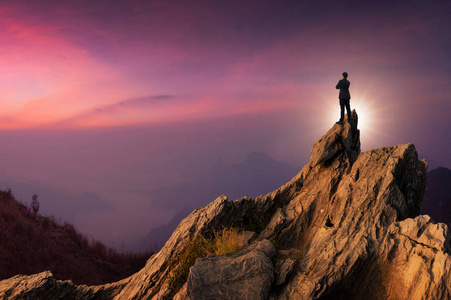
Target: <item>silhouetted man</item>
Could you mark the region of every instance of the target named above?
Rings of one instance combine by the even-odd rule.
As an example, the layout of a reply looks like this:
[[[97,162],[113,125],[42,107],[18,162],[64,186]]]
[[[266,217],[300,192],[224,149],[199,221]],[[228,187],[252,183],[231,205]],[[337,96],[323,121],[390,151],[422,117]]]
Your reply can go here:
[[[339,96],[340,107],[341,109],[340,120],[335,123],[339,124],[343,124],[344,116],[344,110],[346,106],[346,108],[348,116],[348,122],[350,122],[351,117],[350,102],[350,98],[351,98],[349,90],[350,83],[347,79],[348,75],[345,71],[342,75],[343,79],[339,80],[338,84],[336,85],[336,89],[340,89]]]

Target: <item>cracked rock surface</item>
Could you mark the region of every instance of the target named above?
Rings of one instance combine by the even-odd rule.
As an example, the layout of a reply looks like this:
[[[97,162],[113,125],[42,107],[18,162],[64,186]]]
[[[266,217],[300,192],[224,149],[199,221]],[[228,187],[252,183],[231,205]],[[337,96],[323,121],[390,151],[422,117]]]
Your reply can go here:
[[[269,295],[272,283],[274,279],[274,268],[272,263],[272,259],[276,255],[276,251],[273,245],[267,239],[248,246],[239,251],[221,256],[212,256],[205,258],[199,258],[191,269],[189,275],[187,283],[187,290],[188,298],[193,299],[246,299],[251,300],[266,299]]]
[[[188,283],[175,295],[175,299],[450,299],[451,287],[450,269],[451,265],[449,228],[445,224],[435,223],[427,216],[418,216],[427,184],[426,176],[427,164],[419,160],[414,145],[406,144],[360,152],[360,145],[357,114],[353,110],[353,117],[342,125],[336,124],[312,146],[310,162],[289,182],[274,192],[253,199],[245,197],[230,202],[226,196],[221,196],[207,206],[197,209],[181,222],[160,252],[152,256],[141,271],[119,282],[96,287],[76,286],[69,282],[55,280],[50,273],[15,277],[0,282],[0,298],[15,299],[26,299],[25,295],[55,299],[170,299],[175,293],[168,288],[167,279],[174,267],[169,262],[177,258],[192,238],[212,230],[244,223],[254,225],[257,240],[241,252],[198,260],[191,271]],[[263,251],[247,251],[256,245],[269,246],[269,239],[277,246],[277,254]],[[250,276],[249,270],[262,265],[260,278]],[[252,288],[247,294],[242,284],[252,279]],[[229,265],[236,266],[236,273],[227,277]],[[196,294],[198,286],[203,286],[202,291]],[[224,278],[238,278],[238,280],[224,280]]]

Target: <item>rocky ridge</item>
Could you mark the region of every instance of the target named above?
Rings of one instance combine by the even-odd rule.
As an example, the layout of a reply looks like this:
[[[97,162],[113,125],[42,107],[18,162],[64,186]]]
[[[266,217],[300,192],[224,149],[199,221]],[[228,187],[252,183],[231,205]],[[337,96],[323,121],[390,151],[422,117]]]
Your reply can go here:
[[[360,153],[360,145],[357,115],[354,110],[352,119],[342,125],[336,124],[312,146],[310,162],[289,182],[274,192],[253,199],[245,197],[232,201],[222,195],[208,205],[194,211],[181,222],[161,251],[151,257],[141,271],[122,281],[102,286],[77,286],[68,281],[56,281],[49,272],[28,276],[19,275],[0,282],[0,298],[13,299],[171,299],[295,299],[450,299],[451,287],[450,268],[451,264],[449,228],[444,224],[436,224],[427,216],[418,216],[427,183],[426,177],[427,163],[419,161],[414,145],[408,144],[382,148]],[[257,229],[256,241],[235,253],[198,259],[190,271],[187,282],[177,294],[169,289],[167,280],[172,271],[170,261],[175,261],[192,238],[218,228],[239,224],[251,224]]]

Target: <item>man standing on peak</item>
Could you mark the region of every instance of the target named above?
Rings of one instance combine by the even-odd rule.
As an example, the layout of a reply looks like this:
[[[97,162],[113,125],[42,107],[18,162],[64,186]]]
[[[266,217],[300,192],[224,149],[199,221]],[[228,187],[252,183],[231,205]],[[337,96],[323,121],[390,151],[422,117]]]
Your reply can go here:
[[[338,84],[336,85],[336,89],[340,89],[339,96],[339,101],[341,110],[340,119],[337,123],[338,124],[343,124],[344,116],[344,110],[346,106],[346,108],[348,116],[348,124],[350,121],[351,117],[350,100],[351,96],[349,91],[350,81],[347,80],[348,74],[347,72],[343,72],[342,75],[343,79],[339,80]]]

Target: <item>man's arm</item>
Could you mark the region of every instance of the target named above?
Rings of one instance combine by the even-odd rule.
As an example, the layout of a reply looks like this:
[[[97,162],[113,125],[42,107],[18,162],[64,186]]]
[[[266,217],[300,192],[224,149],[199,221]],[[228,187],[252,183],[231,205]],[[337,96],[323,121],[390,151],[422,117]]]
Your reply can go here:
[[[337,83],[336,88],[336,89],[340,89],[341,80]]]

